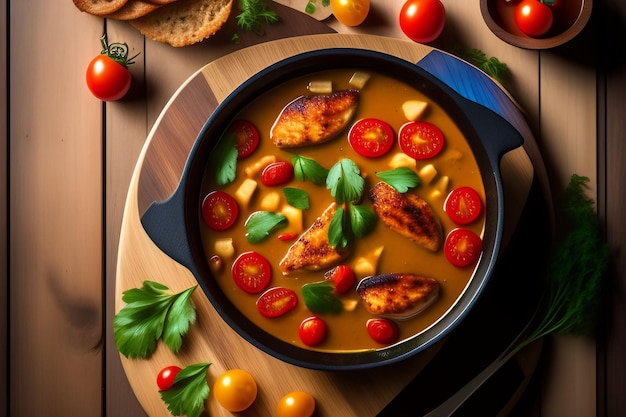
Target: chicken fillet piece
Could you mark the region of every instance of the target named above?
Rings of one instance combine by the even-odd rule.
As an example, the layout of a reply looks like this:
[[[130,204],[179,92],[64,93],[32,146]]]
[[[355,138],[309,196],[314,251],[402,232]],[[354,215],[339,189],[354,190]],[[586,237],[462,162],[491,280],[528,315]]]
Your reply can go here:
[[[379,182],[369,191],[373,202],[372,208],[386,226],[424,247],[432,251],[437,251],[441,248],[442,236],[442,226],[427,201],[413,193],[401,194],[385,182]]]
[[[336,265],[348,256],[349,252],[348,248],[337,250],[331,247],[328,238],[328,233],[330,224],[336,210],[337,205],[333,202],[291,246],[284,257],[279,263],[279,267],[282,271],[283,275],[287,275],[296,270],[300,269],[317,270]]]
[[[285,148],[298,147],[322,143],[331,139],[343,130],[351,120],[356,110],[359,99],[359,90],[342,90],[326,95],[313,95],[300,97],[285,106],[275,121],[270,131],[270,139],[278,148]]]

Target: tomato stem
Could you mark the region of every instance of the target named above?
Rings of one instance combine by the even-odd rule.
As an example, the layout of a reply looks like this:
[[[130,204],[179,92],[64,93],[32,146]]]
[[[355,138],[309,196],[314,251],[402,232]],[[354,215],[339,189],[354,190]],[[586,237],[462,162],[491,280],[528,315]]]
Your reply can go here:
[[[134,63],[134,59],[140,54],[138,53],[130,58],[128,58],[128,52],[129,52],[127,43],[116,42],[109,44],[108,41],[108,36],[106,32],[105,32],[100,39],[101,44],[103,49],[102,49],[101,53],[106,55],[121,65],[125,67],[129,65]]]

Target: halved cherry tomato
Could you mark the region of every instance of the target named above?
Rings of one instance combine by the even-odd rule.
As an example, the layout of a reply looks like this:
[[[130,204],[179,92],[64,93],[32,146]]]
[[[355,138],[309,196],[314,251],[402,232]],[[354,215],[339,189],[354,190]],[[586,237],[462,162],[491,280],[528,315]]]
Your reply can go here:
[[[552,25],[553,21],[553,14],[551,8],[538,0],[524,0],[516,6],[515,13],[515,21],[520,30],[531,37],[538,37],[543,35],[548,32]]]
[[[447,260],[452,264],[459,267],[464,267],[473,264],[479,257],[482,251],[482,239],[476,234],[470,230],[466,229],[458,228],[453,230],[448,234],[444,243],[444,253]]]
[[[283,315],[297,306],[298,300],[296,292],[286,287],[275,287],[267,290],[257,299],[256,303],[258,311],[265,317],[271,318],[278,317]]]
[[[276,417],[311,417],[315,410],[315,399],[309,393],[301,391],[294,391],[284,396],[277,405],[276,410]]]
[[[469,224],[478,218],[482,210],[482,201],[477,191],[471,187],[463,186],[452,190],[448,195],[444,203],[444,210],[447,214],[456,224],[463,225]]]
[[[392,321],[388,319],[384,318],[376,318],[374,319],[370,319],[366,322],[366,326],[368,333],[373,340],[380,344],[389,344],[394,342],[398,339],[399,331],[397,325]]]
[[[330,0],[330,3],[333,14],[338,21],[347,26],[358,26],[364,21],[368,14],[370,9],[370,0]]]
[[[181,370],[179,366],[172,365],[173,366],[168,366],[162,369],[157,376],[157,385],[159,388],[159,390],[167,390],[171,388],[174,382],[176,376]]]
[[[254,152],[259,145],[260,137],[259,132],[255,125],[251,122],[246,120],[235,120],[227,131],[235,136],[235,145],[238,151],[238,158],[241,159],[245,158]]]
[[[431,158],[435,156],[442,150],[444,143],[444,138],[443,134],[439,128],[433,124],[425,121],[411,121],[402,125],[399,131],[398,138],[400,147],[404,153],[413,158],[419,160]]]
[[[257,252],[253,251],[243,253],[237,257],[232,266],[232,273],[233,279],[237,286],[244,291],[251,294],[255,294],[260,292],[266,288],[269,284],[271,279],[272,271],[271,265],[267,259]]]
[[[353,286],[355,282],[355,275],[352,269],[347,265],[338,265],[338,266],[328,271],[324,275],[325,279],[330,279],[332,280],[337,294],[342,294],[350,290]]]
[[[282,233],[277,236],[278,240],[287,242],[288,241],[294,240],[298,235],[297,233]]]
[[[264,185],[269,186],[276,186],[284,184],[292,180],[294,176],[294,167],[290,162],[286,161],[278,161],[269,164],[264,168],[261,174],[261,181]]]
[[[235,199],[230,195],[222,191],[213,191],[204,198],[202,205],[202,215],[205,222],[210,228],[219,231],[225,230],[231,227],[235,222],[238,216],[239,208]]]
[[[440,0],[407,0],[401,9],[399,17],[400,27],[404,34],[412,40],[419,43],[429,43],[435,40],[441,33],[445,25],[446,16],[444,6]]]
[[[327,326],[323,319],[316,316],[312,316],[307,318],[302,321],[299,327],[299,336],[302,341],[305,345],[313,347],[321,343],[325,339],[327,332]]]
[[[348,140],[353,149],[358,153],[363,156],[372,158],[381,156],[387,153],[393,145],[395,134],[393,130],[389,124],[381,120],[374,118],[365,118],[356,122],[351,128],[348,134]]]

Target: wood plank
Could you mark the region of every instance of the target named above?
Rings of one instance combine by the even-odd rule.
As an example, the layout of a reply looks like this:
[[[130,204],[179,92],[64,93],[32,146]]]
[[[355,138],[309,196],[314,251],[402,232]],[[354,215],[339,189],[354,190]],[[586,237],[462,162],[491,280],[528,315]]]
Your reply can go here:
[[[10,415],[57,415],[72,416],[99,415],[101,407],[102,265],[101,261],[102,245],[101,104],[91,96],[84,83],[86,64],[100,51],[99,38],[103,30],[97,19],[81,13],[71,4],[61,8],[57,2],[11,1],[9,20],[11,24],[9,69],[11,76],[10,108],[11,116],[9,122],[10,200],[10,316],[9,355]]]
[[[3,169],[0,173],[0,303],[3,307],[3,313],[0,322],[0,358],[2,358],[0,365],[0,414],[8,414],[8,361],[4,358],[8,357],[8,316],[9,311],[8,288],[8,250],[7,209],[8,205],[7,184],[7,169]],[[9,33],[6,12],[6,0],[0,0],[0,28],[5,28],[0,38],[0,132],[7,132],[7,94],[8,79],[7,68],[7,41]],[[7,135],[3,133],[0,137],[0,160],[6,168],[9,163],[7,152]]]

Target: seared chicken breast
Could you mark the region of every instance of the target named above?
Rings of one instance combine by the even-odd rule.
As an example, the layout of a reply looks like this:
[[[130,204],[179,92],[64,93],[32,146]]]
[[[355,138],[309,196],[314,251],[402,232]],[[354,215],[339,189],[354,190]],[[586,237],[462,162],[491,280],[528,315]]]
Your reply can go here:
[[[341,261],[349,255],[349,249],[345,248],[341,250],[337,250],[331,247],[328,238],[328,233],[330,224],[337,207],[336,203],[333,202],[291,246],[284,257],[279,263],[279,267],[285,276],[296,270],[301,269],[317,270],[338,264]]]
[[[322,143],[332,138],[342,131],[350,121],[356,110],[359,98],[359,90],[344,90],[325,95],[313,95],[300,97],[285,106],[275,121],[270,131],[270,140],[279,148],[297,147]]]
[[[442,236],[442,228],[440,223],[429,204],[425,200],[413,193],[400,193],[391,186],[384,182],[378,182],[370,191],[370,196],[373,202],[372,208],[386,226],[424,247],[432,251],[437,251],[441,248]]]
[[[361,280],[355,289],[361,298],[366,309],[373,314],[401,318],[409,318],[419,313],[432,304],[439,294],[439,284],[436,279],[407,273],[394,273],[368,277]]]

